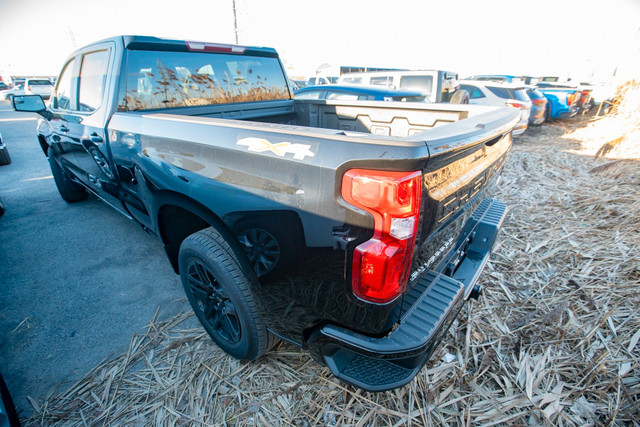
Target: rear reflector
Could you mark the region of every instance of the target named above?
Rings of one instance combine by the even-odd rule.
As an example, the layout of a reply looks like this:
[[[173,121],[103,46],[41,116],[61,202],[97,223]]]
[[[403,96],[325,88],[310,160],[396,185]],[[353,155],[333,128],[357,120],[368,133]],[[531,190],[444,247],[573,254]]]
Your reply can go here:
[[[421,172],[394,172],[359,169],[353,169],[346,172],[342,180],[341,194],[346,202],[371,214],[374,219],[374,232],[371,239],[354,248],[352,264],[352,288],[355,295],[363,300],[376,303],[386,303],[392,301],[404,292],[408,281],[414,249],[420,209],[421,191]]]
[[[245,46],[229,45],[210,43],[196,42],[186,41],[187,47],[191,51],[214,52],[219,53],[243,54],[247,49]]]

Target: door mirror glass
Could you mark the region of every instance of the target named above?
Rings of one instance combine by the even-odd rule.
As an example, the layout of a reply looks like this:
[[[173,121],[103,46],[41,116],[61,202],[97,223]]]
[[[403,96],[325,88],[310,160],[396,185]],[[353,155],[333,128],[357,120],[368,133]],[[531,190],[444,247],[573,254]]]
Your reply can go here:
[[[12,99],[12,106],[15,111],[34,112],[40,112],[46,109],[44,102],[40,95],[14,95]]]

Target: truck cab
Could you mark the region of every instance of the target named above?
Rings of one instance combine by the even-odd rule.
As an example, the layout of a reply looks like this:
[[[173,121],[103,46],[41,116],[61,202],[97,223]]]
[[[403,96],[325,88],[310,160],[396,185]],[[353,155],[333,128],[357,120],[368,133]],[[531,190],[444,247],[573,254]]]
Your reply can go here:
[[[346,73],[340,77],[339,83],[343,84],[366,85],[376,85],[385,86],[394,89],[415,90],[428,97],[430,102],[448,102],[458,85],[458,74],[452,72],[436,70],[413,70],[409,71],[389,71]]]

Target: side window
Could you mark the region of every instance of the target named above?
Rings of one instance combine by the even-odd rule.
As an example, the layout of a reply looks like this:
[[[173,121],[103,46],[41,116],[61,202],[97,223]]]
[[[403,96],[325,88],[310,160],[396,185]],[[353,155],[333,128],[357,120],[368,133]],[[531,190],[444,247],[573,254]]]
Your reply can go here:
[[[100,50],[83,55],[80,73],[80,79],[78,100],[79,110],[89,112],[96,110],[100,106],[102,99],[106,77],[109,54],[108,50]]]
[[[402,76],[400,82],[400,88],[404,89],[413,90],[419,91],[425,93],[432,93],[433,81],[433,76],[419,76]]]
[[[484,98],[485,96],[480,89],[474,86],[466,85],[461,85],[460,88],[462,90],[466,90],[469,94],[470,99],[473,99]]]
[[[359,98],[357,94],[342,92],[332,92],[327,95],[327,99],[330,100],[358,100]]]
[[[388,76],[378,76],[374,77],[370,77],[370,84],[373,85],[377,85],[386,86],[390,85],[389,78]]]
[[[53,104],[55,109],[71,110],[71,92],[73,79],[72,78],[75,60],[75,58],[69,61],[65,66],[57,82],[54,95],[54,100]]]
[[[300,93],[295,94],[295,99],[319,99],[321,92],[322,91],[317,90],[315,91],[307,91]]]

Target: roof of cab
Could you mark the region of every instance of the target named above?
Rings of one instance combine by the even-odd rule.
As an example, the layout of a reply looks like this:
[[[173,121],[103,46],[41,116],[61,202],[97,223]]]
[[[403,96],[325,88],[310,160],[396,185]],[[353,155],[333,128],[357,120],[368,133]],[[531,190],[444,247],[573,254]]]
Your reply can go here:
[[[229,53],[255,56],[278,57],[277,51],[273,48],[265,47],[245,46],[207,42],[184,40],[169,39],[150,36],[132,35],[120,35],[97,41],[77,50],[76,52],[83,50],[87,47],[104,42],[113,41],[117,43],[122,43],[125,48],[131,50],[181,51],[186,52],[191,51],[213,53]]]

